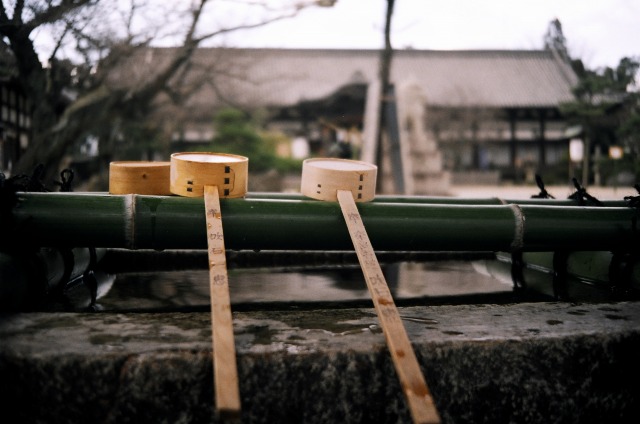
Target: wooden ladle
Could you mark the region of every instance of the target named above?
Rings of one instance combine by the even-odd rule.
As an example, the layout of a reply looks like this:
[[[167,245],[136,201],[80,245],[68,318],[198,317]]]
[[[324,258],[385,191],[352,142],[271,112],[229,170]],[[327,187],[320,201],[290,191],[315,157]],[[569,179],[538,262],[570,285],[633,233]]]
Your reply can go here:
[[[210,286],[213,359],[216,413],[223,419],[239,419],[241,411],[236,356],[230,300],[220,202],[219,198],[243,197],[247,191],[248,169],[248,158],[241,156],[217,153],[176,153],[171,156],[170,181],[170,189],[172,193],[190,197],[204,197],[206,217]]]
[[[316,158],[303,161],[301,189],[302,194],[315,199],[327,201],[338,201],[360,264],[397,373],[407,401],[414,423],[440,423],[440,418],[422,373],[415,354],[374,251],[355,203],[373,200],[375,193],[377,166],[365,162],[328,158]]]

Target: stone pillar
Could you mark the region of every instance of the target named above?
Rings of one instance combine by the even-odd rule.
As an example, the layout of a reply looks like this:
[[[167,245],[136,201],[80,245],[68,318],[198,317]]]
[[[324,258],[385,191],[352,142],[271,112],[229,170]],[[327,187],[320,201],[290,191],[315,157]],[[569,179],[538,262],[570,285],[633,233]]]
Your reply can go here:
[[[443,161],[442,154],[435,140],[429,136],[426,124],[426,108],[427,100],[418,84],[414,82],[408,81],[398,85],[397,94],[398,118],[400,129],[401,150],[403,159],[406,189],[406,194],[435,195],[447,194],[450,186],[450,174],[443,169]]]

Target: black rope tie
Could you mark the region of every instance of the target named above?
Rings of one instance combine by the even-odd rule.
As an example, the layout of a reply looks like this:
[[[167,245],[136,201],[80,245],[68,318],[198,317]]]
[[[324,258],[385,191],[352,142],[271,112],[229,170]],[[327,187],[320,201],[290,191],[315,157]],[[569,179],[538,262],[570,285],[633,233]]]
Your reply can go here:
[[[514,292],[519,293],[523,292],[526,288],[526,282],[524,276],[524,270],[525,264],[523,258],[523,252],[520,250],[516,250],[511,253],[511,276],[513,284],[513,288]]]
[[[576,189],[576,191],[568,197],[568,199],[577,200],[580,206],[603,206],[602,202],[601,202],[596,198],[589,194],[584,187],[580,184],[576,178],[572,178],[573,183]]]
[[[30,176],[26,175],[18,175],[8,178],[7,179],[4,173],[0,173],[0,190],[2,190],[2,193],[14,193],[18,191],[25,191],[29,183]]]
[[[30,178],[29,179],[27,187],[24,191],[31,192],[46,192],[48,191],[45,186],[42,180],[44,175],[45,168],[43,164],[38,164],[35,168]]]
[[[74,178],[74,170],[67,168],[60,173],[61,181],[56,181],[53,183],[60,186],[60,192],[73,192],[71,185]]]
[[[22,174],[18,174],[8,178],[4,174],[0,172],[0,224],[2,224],[0,231],[4,232],[5,240],[19,240],[18,233],[18,229],[11,224],[13,221],[13,209],[18,203],[18,192],[47,192],[49,191],[43,182],[45,168],[44,164],[38,164],[34,169],[31,175]],[[54,182],[60,186],[60,191],[71,191],[71,183],[73,180],[74,174],[71,169],[65,169],[60,174],[62,182]]]
[[[555,197],[548,193],[540,176],[540,175],[536,174],[535,177],[536,183],[538,187],[540,190],[539,194],[531,196],[531,198],[551,199],[555,199]]]
[[[623,200],[627,201],[629,207],[632,207],[640,209],[640,195],[637,196],[625,196]],[[636,183],[634,187],[639,194],[640,194],[640,184]]]
[[[2,194],[15,193],[20,191],[23,192],[44,192],[48,191],[45,187],[42,181],[42,177],[44,173],[44,165],[40,164],[34,168],[31,176],[23,174],[19,174],[12,177],[8,178],[2,173],[0,173],[0,189],[2,190]]]
[[[31,176],[23,174],[19,174],[8,178],[2,173],[0,173],[0,218],[5,222],[11,222],[12,210],[18,203],[18,199],[17,192],[24,192],[28,191],[43,192],[47,191],[41,180],[44,170],[44,165],[40,164],[34,170]]]

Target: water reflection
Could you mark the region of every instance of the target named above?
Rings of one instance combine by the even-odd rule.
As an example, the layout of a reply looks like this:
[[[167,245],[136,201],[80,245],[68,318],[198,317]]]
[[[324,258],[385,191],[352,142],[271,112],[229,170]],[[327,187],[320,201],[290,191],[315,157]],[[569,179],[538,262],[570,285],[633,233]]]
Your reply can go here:
[[[342,265],[338,267],[320,267],[304,270],[261,267],[255,268],[238,268],[229,270],[230,291],[232,304],[249,304],[364,301],[370,299],[361,269],[356,265]],[[108,292],[98,299],[101,310],[162,309],[189,307],[209,307],[209,275],[207,269],[184,269],[180,270],[145,272],[119,272]],[[383,270],[391,290],[396,300],[430,297],[455,296],[485,293],[500,293],[511,292],[511,287],[490,276],[481,274],[475,271],[471,262],[459,260],[422,262],[396,262],[384,265]]]
[[[561,300],[566,301],[603,301],[638,298],[637,291],[616,281],[592,281],[585,277],[567,275],[565,279],[556,281],[553,270],[535,265],[525,265],[522,274],[526,289],[513,291],[512,266],[508,256],[473,252],[376,252],[391,291],[398,306],[448,304],[508,303],[512,302]],[[235,311],[254,309],[275,309],[371,307],[372,303],[355,252],[227,251],[231,300]],[[166,311],[170,310],[205,311],[209,309],[209,271],[206,251],[146,251],[112,250],[107,253],[95,271],[98,301],[93,309],[109,311]],[[42,307],[46,310],[85,310],[90,303],[91,292],[86,284],[67,285],[63,298],[54,296],[52,302]]]

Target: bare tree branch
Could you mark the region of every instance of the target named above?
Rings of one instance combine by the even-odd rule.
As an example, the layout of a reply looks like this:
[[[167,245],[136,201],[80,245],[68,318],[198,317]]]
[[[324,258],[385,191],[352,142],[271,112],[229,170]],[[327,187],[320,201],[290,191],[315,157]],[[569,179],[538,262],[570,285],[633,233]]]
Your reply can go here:
[[[6,10],[4,3],[0,1],[0,26],[6,24],[8,21],[9,20],[7,15]]]
[[[36,15],[29,21],[24,23],[24,29],[29,33],[33,31],[36,28],[42,25],[56,22],[72,11],[92,4],[98,0],[63,0],[57,5],[51,5],[47,8],[34,14]],[[24,2],[24,0],[19,0],[20,4]],[[14,14],[14,20],[15,18],[15,12]]]
[[[22,15],[24,8],[24,0],[17,0],[14,9],[12,20],[15,25],[19,25],[22,24]]]
[[[168,101],[178,105],[185,105],[193,94],[206,85],[212,87],[217,96],[230,102],[224,92],[226,88],[215,76],[225,74],[225,69],[205,69],[194,71],[199,65],[192,60],[197,47],[204,41],[232,31],[252,29],[295,16],[303,6],[297,5],[288,12],[273,17],[273,10],[262,4],[269,13],[263,21],[222,28],[207,32],[202,31],[202,23],[212,1],[196,0],[181,28],[182,36],[180,45],[171,51],[171,57],[166,57],[142,79],[134,84],[122,82],[122,75],[113,79],[111,72],[140,66],[152,37],[165,32],[167,28],[157,25],[155,35],[145,31],[136,34],[137,19],[144,10],[145,0],[131,0],[126,11],[120,15],[120,28],[100,35],[101,22],[96,22],[92,7],[99,4],[99,0],[14,0],[14,15],[10,21],[4,1],[0,10],[0,36],[6,36],[16,57],[20,75],[34,110],[30,145],[14,169],[18,172],[30,172],[34,165],[41,162],[47,165],[46,179],[55,177],[62,159],[69,146],[90,132],[104,134],[107,140],[113,140],[114,123],[119,123],[121,129],[137,125],[142,128],[153,113],[170,113],[158,108]],[[84,57],[85,61],[79,68],[86,79],[81,86],[70,87],[78,92],[78,97],[71,101],[60,93],[69,75],[62,75],[63,80],[47,86],[48,76],[55,77],[42,67],[30,36],[34,29],[44,24],[51,24],[62,30],[51,54],[53,60],[73,37],[76,43],[75,52]],[[170,127],[176,122],[159,122],[158,126]],[[59,93],[49,91],[50,86]],[[252,0],[246,4],[254,5]]]
[[[127,35],[126,40],[131,41],[135,38],[133,32],[133,21],[137,11],[139,7],[135,0],[130,0],[130,6],[126,14],[123,18],[125,25]]]
[[[282,20],[289,19],[296,16],[300,12],[297,8],[293,11],[285,15],[281,15],[262,21],[250,24],[245,24],[227,28],[223,28],[200,36],[195,39],[196,43],[200,43],[204,41],[226,33],[241,30],[252,29],[264,26],[268,24]]]
[[[58,51],[62,45],[66,36],[71,28],[71,24],[70,23],[66,23],[63,32],[57,41],[49,57],[49,61],[50,63],[54,60],[56,56]]]
[[[191,24],[187,33],[185,37],[184,44],[186,46],[193,45],[194,41],[194,35],[201,16],[205,6],[208,0],[200,0],[200,5],[193,10]]]
[[[198,44],[200,40],[194,39],[195,32],[204,8],[208,0],[200,0],[198,7],[194,8],[189,28],[185,36],[182,47],[178,48],[176,54],[167,66],[147,83],[138,89],[135,93],[131,93],[130,98],[135,97],[144,101],[149,101],[155,94],[163,89],[171,78],[179,69],[182,66],[189,60]]]
[[[82,96],[66,109],[62,116],[58,121],[55,127],[52,128],[52,132],[59,132],[63,130],[67,127],[69,122],[74,115],[88,108],[96,105],[108,99],[112,93],[105,85],[102,85]]]

